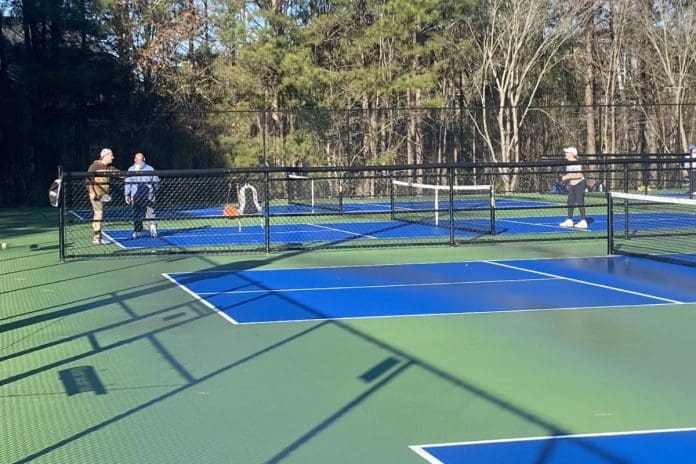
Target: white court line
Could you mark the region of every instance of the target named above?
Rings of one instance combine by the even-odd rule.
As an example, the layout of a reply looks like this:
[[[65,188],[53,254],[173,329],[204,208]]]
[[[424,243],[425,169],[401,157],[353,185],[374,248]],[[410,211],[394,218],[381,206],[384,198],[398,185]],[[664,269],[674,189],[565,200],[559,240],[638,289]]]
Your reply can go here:
[[[74,215],[78,220],[83,221],[87,219],[88,218],[83,217],[79,214],[76,212],[72,210],[70,210],[70,214]]]
[[[239,324],[237,321],[207,301],[198,294],[192,291],[187,287],[179,283],[176,279],[172,278],[170,274],[166,273],[160,274],[182,289],[196,300],[216,312],[220,316],[224,319],[233,324]]]
[[[415,283],[395,284],[373,285],[351,286],[316,287],[298,288],[276,289],[246,290],[240,290],[217,292],[201,292],[200,295],[242,294],[263,293],[277,293],[288,292],[311,291],[346,290],[373,289],[388,288],[411,287],[445,286],[454,285],[480,284],[493,283],[527,282],[532,281],[560,280],[561,279],[545,277],[544,278],[512,279],[469,281],[437,282],[429,283]]]
[[[324,266],[302,267],[275,268],[247,269],[237,270],[244,272],[258,272],[281,271],[327,269],[360,268],[378,267],[409,266],[449,264],[484,263],[484,261],[476,260],[458,260],[456,261],[411,262],[397,263],[366,264],[332,265]],[[523,258],[510,260],[506,259],[503,261],[518,261],[523,262],[528,261],[549,260],[588,259],[606,258],[615,259],[638,259],[620,255],[597,255],[593,256],[585,256],[551,257]],[[236,272],[233,270],[228,270],[220,271],[209,270],[205,271],[188,271],[174,272],[171,274],[184,274],[225,273]],[[501,260],[488,260],[487,262],[496,262]]]
[[[537,223],[522,221],[507,219],[500,219],[496,218],[496,222],[507,222],[519,224],[530,225],[534,226],[551,228],[555,230],[571,230],[585,232],[595,232],[597,231],[587,228],[588,229],[583,229],[572,227],[562,227],[558,225],[554,225],[541,223]]]
[[[515,206],[514,203],[521,203],[516,207],[525,208],[532,208],[542,206],[551,206],[566,207],[566,203],[561,203],[547,202],[528,199],[527,200],[501,197],[496,197],[496,203],[497,205],[500,201],[513,203],[512,207]],[[498,208],[501,209],[514,209],[512,208]],[[525,203],[530,203],[532,204],[525,205]]]
[[[430,445],[412,445],[408,447],[410,449],[430,464],[445,464],[424,449],[428,447],[433,447]],[[457,444],[452,444],[453,447]],[[442,445],[445,446],[447,445]]]
[[[337,321],[371,319],[384,319],[397,318],[459,316],[499,314],[537,312],[569,310],[579,310],[610,309],[614,310],[623,309],[635,310],[635,307],[658,307],[671,305],[671,303],[644,304],[628,306],[624,305],[611,305],[583,307],[562,307],[542,308],[520,309],[514,310],[502,309],[496,309],[480,311],[469,311],[430,313],[407,314],[401,314],[365,316],[327,317],[319,318],[276,320],[270,320],[247,322],[237,322],[237,325],[251,325],[262,324],[285,323],[296,323],[326,321]]]
[[[440,460],[431,455],[425,448],[437,448],[441,447],[495,444],[535,441],[566,439],[598,438],[605,437],[624,436],[675,433],[687,433],[696,431],[696,427],[688,428],[659,429],[651,430],[641,430],[613,432],[567,435],[555,436],[549,436],[527,437],[506,439],[484,440],[461,442],[457,442],[430,444],[412,445],[408,447],[431,464],[444,464]]]
[[[223,237],[229,237],[234,235],[230,233],[198,234],[176,234],[178,233],[168,234],[167,232],[173,229],[158,229],[160,238],[166,237],[170,239],[184,237],[192,237],[201,238],[222,236]],[[323,231],[302,230],[298,231],[280,231],[282,232],[275,231],[271,232],[275,235],[290,234],[296,234],[300,233],[305,234],[319,234]],[[264,236],[265,232],[243,232],[244,235],[249,236]],[[114,232],[128,231],[125,229],[113,229]],[[234,230],[236,235],[238,230],[235,226]],[[260,226],[252,226],[256,228]]]
[[[303,322],[334,320],[377,319],[382,319],[398,317],[420,317],[443,316],[496,314],[569,310],[618,309],[633,309],[637,307],[659,307],[681,302],[656,297],[646,296],[651,298],[666,301],[668,303],[650,303],[635,305],[625,305],[577,306],[545,308],[507,309],[501,310],[491,309],[483,311],[468,311],[437,313],[403,314],[351,317],[320,318],[243,322],[236,321],[228,316],[224,312],[205,300],[199,295],[180,284],[168,274],[162,274],[182,288],[196,299],[203,302],[207,306],[219,313],[222,317],[235,324],[242,325],[278,323]],[[212,271],[188,271],[171,273],[177,275],[200,274],[225,274],[237,272],[267,272],[324,269],[362,268],[404,266],[422,266],[446,264],[479,263],[496,264],[525,271],[545,275],[543,273],[492,261],[469,260],[471,261],[441,261],[431,262],[348,265],[264,269]],[[597,256],[587,256],[556,258],[526,258],[514,260],[515,262],[556,260],[560,259],[585,260],[600,258],[604,259],[619,260],[636,259],[623,256],[615,256],[599,255]],[[637,293],[559,276],[547,275],[549,277],[572,281],[642,295]]]
[[[305,225],[313,226],[316,227],[328,230],[335,231],[343,233],[357,236],[370,238],[375,239],[377,239],[377,237],[365,234],[356,233],[336,228],[329,227],[327,226],[323,226],[319,224],[315,224],[305,223]]]
[[[124,246],[119,242],[108,234],[108,233],[103,230],[102,231],[102,235],[106,237],[113,243],[114,243],[123,249],[128,249],[128,248]],[[80,215],[74,211],[71,210],[70,213],[82,221],[86,220],[88,218],[84,218]]]
[[[102,235],[107,237],[112,243],[114,243],[122,249],[128,249],[128,247],[123,246],[119,241],[110,236],[107,232],[102,230]]]
[[[561,279],[591,286],[602,288],[619,292],[631,294],[670,303],[683,304],[686,302],[656,296],[648,294],[615,287],[592,282],[558,275],[511,265],[493,261],[483,261],[494,265],[527,272],[550,277],[556,277]]]

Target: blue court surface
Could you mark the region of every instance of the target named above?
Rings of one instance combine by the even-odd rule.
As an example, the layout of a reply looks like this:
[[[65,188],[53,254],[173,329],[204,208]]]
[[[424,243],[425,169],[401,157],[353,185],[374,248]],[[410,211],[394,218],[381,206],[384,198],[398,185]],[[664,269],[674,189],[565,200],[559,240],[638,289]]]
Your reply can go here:
[[[694,268],[636,258],[606,257],[455,262],[285,269],[170,273],[163,275],[234,324],[356,318],[441,315],[619,307],[676,304],[696,302],[696,289],[693,283],[696,272]]]
[[[271,205],[269,209],[270,215],[305,214],[328,212],[337,212],[339,208],[338,200],[331,202],[318,202],[314,207],[310,204],[296,203],[291,204]],[[203,218],[222,217],[223,205],[217,206],[190,208],[160,208],[158,215],[159,219]],[[360,201],[344,202],[342,207],[344,213],[350,213],[389,212],[392,207],[391,202],[387,199],[382,201]],[[501,199],[496,200],[496,208],[529,208],[564,205],[566,198],[560,198],[558,203],[534,200],[516,199]],[[410,201],[398,201],[394,206],[395,211],[426,210],[435,208],[434,200],[412,200]],[[132,208],[121,205],[107,208],[104,214],[106,220],[121,219],[129,219],[132,215]],[[489,203],[488,198],[480,198],[476,199],[459,199],[454,201],[454,207],[459,209],[486,208]],[[82,221],[91,220],[92,214],[91,209],[78,209],[69,211],[75,218]],[[449,207],[447,200],[441,200],[438,208],[445,213]]]
[[[449,226],[442,222],[439,226],[399,221],[370,221],[362,222],[313,223],[274,224],[270,225],[270,241],[275,244],[309,243],[316,242],[341,242],[353,240],[380,240],[387,239],[440,237],[444,239],[449,236]],[[159,227],[157,237],[142,236],[136,239],[132,238],[132,229],[106,230],[105,235],[123,248],[162,247],[174,246],[183,247],[226,245],[264,245],[266,236],[264,228],[259,225],[235,225],[223,227],[200,227],[171,229]],[[455,235],[460,236],[482,235],[490,226],[490,219],[474,219],[455,222]],[[474,232],[470,229],[476,229],[482,232]]]
[[[299,217],[296,223],[270,223],[270,241],[275,244],[326,242],[337,242],[357,240],[366,241],[390,239],[445,238],[449,236],[449,222],[441,216],[438,225],[414,222],[398,221],[305,222]],[[218,227],[209,226],[174,228],[160,227],[158,238],[142,237],[133,240],[131,229],[115,229],[105,231],[106,236],[125,249],[140,248],[213,246],[218,245],[255,245],[262,246],[265,242],[265,229],[260,225],[238,225],[233,218],[230,226]],[[588,229],[565,228],[558,225],[566,216],[536,216],[496,217],[496,235],[535,234],[583,234],[607,230],[607,215],[596,214],[588,217]],[[690,228],[696,219],[692,214],[661,212],[657,213],[633,213],[628,227],[646,230],[664,227],[677,228]],[[490,229],[490,219],[483,214],[476,218],[455,220],[454,230],[455,236],[463,239],[487,234]],[[615,215],[614,225],[617,231],[624,228],[624,215]]]
[[[673,464],[692,463],[696,458],[696,429],[673,429],[669,430],[641,431],[606,434],[578,435],[513,439],[412,446],[412,450],[432,464],[500,464],[504,463],[527,464]]]

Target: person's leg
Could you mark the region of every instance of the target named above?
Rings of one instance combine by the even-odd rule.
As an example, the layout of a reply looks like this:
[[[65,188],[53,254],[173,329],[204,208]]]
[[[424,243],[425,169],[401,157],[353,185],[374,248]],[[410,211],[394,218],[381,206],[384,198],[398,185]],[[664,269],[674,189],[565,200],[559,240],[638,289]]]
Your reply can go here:
[[[580,216],[580,220],[575,225],[575,227],[580,228],[587,228],[586,215],[585,205],[584,201],[586,188],[586,181],[584,180],[573,187],[576,187],[575,198],[575,203],[579,210]]]
[[[149,232],[151,237],[157,237],[157,231],[155,217],[154,202],[148,200],[146,207],[145,215],[148,222],[148,226]]]
[[[145,206],[146,198],[144,199],[142,195],[138,195],[136,191],[136,193],[133,197],[133,234],[135,239],[142,232],[143,228],[143,219],[145,212]]]
[[[92,223],[93,235],[93,243],[101,243],[102,235],[102,230],[101,232],[103,217],[103,205],[102,201],[98,200],[90,200],[93,211],[93,219]]]
[[[572,220],[574,212],[575,202],[575,193],[573,185],[568,185],[567,213],[567,218],[562,222],[560,224],[561,227],[573,227],[573,220]]]

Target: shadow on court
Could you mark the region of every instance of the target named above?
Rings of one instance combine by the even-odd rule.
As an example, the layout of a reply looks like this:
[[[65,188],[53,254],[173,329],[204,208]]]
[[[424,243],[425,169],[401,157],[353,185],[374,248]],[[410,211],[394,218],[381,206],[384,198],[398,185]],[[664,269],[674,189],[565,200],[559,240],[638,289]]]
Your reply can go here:
[[[388,354],[387,360],[363,374],[368,388],[312,426],[298,433],[292,441],[264,462],[278,463],[291,456],[305,445],[378,393],[383,392],[398,379],[411,370],[418,368],[460,390],[545,430],[548,435],[568,435],[572,432],[487,391],[471,382],[451,374],[445,370],[340,320],[326,320],[302,325],[293,333],[278,339],[236,361],[222,365],[202,375],[195,375],[187,365],[174,354],[158,336],[207,318],[219,318],[217,314],[197,301],[169,305],[165,304],[159,309],[142,314],[137,310],[138,298],[172,290],[172,283],[162,280],[155,280],[66,304],[58,304],[35,309],[22,315],[34,315],[0,325],[0,335],[35,328],[39,331],[68,317],[101,310],[107,306],[117,306],[127,316],[124,320],[107,324],[9,353],[14,343],[3,345],[0,363],[21,362],[22,358],[35,355],[78,340],[86,340],[92,348],[21,372],[12,372],[0,381],[2,387],[42,373],[89,361],[95,355],[116,350],[139,341],[147,341],[160,354],[161,360],[177,373],[182,383],[177,385],[167,384],[172,390],[123,411],[41,449],[33,451],[15,462],[24,463],[47,456],[54,451],[194,388],[203,383],[245,365],[259,360],[277,350],[297,343],[309,335],[330,328],[336,328],[363,342],[378,348]],[[171,270],[173,264],[184,258],[150,260],[144,263],[131,264],[127,261],[116,261],[119,265],[96,274],[64,279],[57,279],[49,284],[79,281],[88,277],[101,278],[112,273],[130,272],[141,266],[157,266]],[[232,272],[269,265],[278,259],[288,257],[289,253],[226,265],[219,265],[204,257],[197,257],[207,268],[200,271]],[[96,341],[100,333],[133,326],[132,335],[123,337],[109,344],[100,344]],[[586,448],[607,464],[625,464],[622,459],[590,443],[584,443]],[[288,304],[295,305],[319,318],[327,317],[322,312],[281,294]],[[546,463],[552,453],[554,444],[549,442],[546,449],[534,461],[539,464]],[[140,330],[136,327],[141,323],[146,327],[157,325],[154,329]],[[28,285],[22,289],[32,289],[41,285]],[[230,336],[234,336],[235,327],[229,327]],[[307,252],[303,250],[291,254],[296,256]],[[257,286],[258,282],[249,280],[247,284]],[[111,387],[105,385],[105,394]]]

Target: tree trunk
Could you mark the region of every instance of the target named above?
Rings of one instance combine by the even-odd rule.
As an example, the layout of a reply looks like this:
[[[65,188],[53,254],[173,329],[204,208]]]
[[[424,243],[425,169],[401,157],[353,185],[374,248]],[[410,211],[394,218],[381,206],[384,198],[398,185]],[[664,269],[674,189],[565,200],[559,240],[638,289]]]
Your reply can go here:
[[[585,146],[584,150],[586,154],[594,155],[596,151],[595,112],[594,111],[594,61],[593,57],[594,37],[594,14],[590,14],[586,24],[584,38],[585,43],[584,56],[585,65],[584,86],[584,108],[586,133]]]

